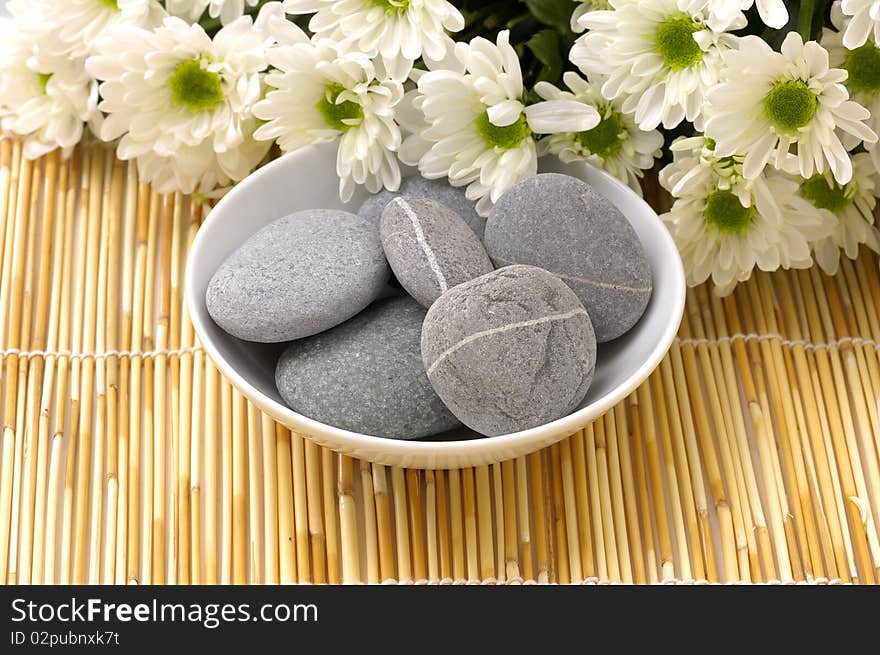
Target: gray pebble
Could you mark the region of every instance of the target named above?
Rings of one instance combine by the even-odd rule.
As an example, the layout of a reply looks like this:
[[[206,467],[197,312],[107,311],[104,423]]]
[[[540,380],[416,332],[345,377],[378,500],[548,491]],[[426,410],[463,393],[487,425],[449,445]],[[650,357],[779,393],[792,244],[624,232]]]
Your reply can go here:
[[[398,192],[394,192],[384,189],[377,193],[369,195],[357,211],[357,215],[378,227],[380,224],[382,212],[387,204],[392,200],[402,194]]]
[[[401,196],[388,203],[383,212],[380,232],[384,250],[394,275],[407,292],[425,307],[430,307],[437,298],[452,287],[492,271],[494,267],[481,242],[460,216],[445,206],[429,199]]]
[[[460,425],[433,390],[426,376],[420,353],[420,336],[425,310],[407,295],[379,301],[354,318],[329,331],[292,343],[279,360],[276,371],[276,383],[280,394],[292,409],[313,419],[341,428],[370,435],[401,439],[414,439],[440,433]]]
[[[383,293],[390,274],[378,234],[370,224],[351,213],[335,210],[306,210],[289,215],[266,226],[250,238],[220,266],[210,282],[206,295],[207,309],[214,321],[224,330],[241,339],[266,343],[290,341],[319,333],[345,321],[362,310]]]
[[[516,265],[503,268],[455,287],[438,299],[429,310],[422,329],[422,357],[432,385],[452,413],[467,426],[485,435],[500,435],[538,426],[569,414],[584,398],[592,380],[596,359],[596,341],[590,318],[575,294],[556,276],[536,267]]]
[[[366,200],[358,211],[358,215],[379,226],[382,212],[386,205],[394,198],[402,195],[426,198],[441,203],[462,217],[469,227],[482,239],[486,224],[486,219],[478,215],[475,208],[475,203],[466,198],[464,187],[453,187],[445,180],[429,180],[417,174],[406,178],[402,181],[399,192],[392,192],[385,190],[371,196]]]
[[[508,190],[497,202],[490,213],[484,240],[486,249],[496,266],[504,266],[516,263],[542,267],[561,277],[576,293],[590,314],[598,342],[607,342],[620,336],[632,328],[644,312],[652,294],[652,273],[642,245],[631,225],[613,204],[583,181],[567,175],[548,173],[529,177]]]

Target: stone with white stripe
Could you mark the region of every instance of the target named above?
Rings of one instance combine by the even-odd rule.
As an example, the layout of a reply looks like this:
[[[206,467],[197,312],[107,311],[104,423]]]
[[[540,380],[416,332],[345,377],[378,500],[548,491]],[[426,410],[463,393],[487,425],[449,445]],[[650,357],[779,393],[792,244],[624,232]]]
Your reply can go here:
[[[597,355],[596,339],[589,315],[573,291],[555,275],[537,267],[515,265],[500,269],[455,287],[438,299],[429,310],[422,328],[421,351],[428,378],[443,402],[462,423],[482,434],[492,436],[525,430],[566,416],[580,405],[592,381]]]
[[[630,223],[612,203],[583,181],[567,175],[548,173],[529,177],[515,185],[501,197],[490,212],[484,239],[486,249],[496,266],[524,264],[542,267],[561,277],[578,296],[590,314],[599,343],[613,340],[630,330],[643,314],[652,295],[652,272],[643,247]]]
[[[401,196],[388,203],[382,214],[380,232],[385,255],[397,279],[407,292],[425,307],[430,307],[443,293],[456,286],[493,270],[493,265],[482,244],[475,234],[458,214],[444,205],[426,198]]]
[[[408,196],[426,198],[436,201],[454,211],[461,216],[478,237],[482,239],[486,223],[486,219],[477,214],[474,202],[467,199],[464,187],[453,187],[445,179],[439,180],[429,180],[417,174],[406,178],[402,181],[399,191],[395,192],[383,190],[376,194],[370,195],[359,209],[357,214],[379,227],[382,212],[389,202],[398,196]]]

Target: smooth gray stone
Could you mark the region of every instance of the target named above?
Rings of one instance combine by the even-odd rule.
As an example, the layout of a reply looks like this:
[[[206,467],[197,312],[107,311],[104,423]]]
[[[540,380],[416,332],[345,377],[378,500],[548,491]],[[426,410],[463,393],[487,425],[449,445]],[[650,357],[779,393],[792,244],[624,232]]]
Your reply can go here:
[[[357,215],[378,227],[380,226],[381,216],[386,205],[395,198],[401,195],[399,192],[394,192],[384,189],[377,193],[369,195],[357,211]]]
[[[486,249],[496,266],[500,267],[516,263],[542,267],[561,277],[576,293],[588,311],[600,343],[617,338],[632,328],[643,314],[652,294],[652,273],[643,247],[631,225],[613,204],[583,181],[567,175],[548,173],[530,177],[518,183],[504,194],[491,210],[484,239]]]
[[[414,439],[444,432],[460,425],[433,390],[426,376],[420,353],[420,338],[425,309],[407,295],[379,301],[349,321],[326,332],[293,342],[280,358],[276,370],[276,382],[279,393],[291,409],[318,421],[355,432],[397,439]]]
[[[387,204],[397,196],[410,196],[426,198],[441,203],[461,216],[470,228],[482,239],[486,224],[486,219],[476,214],[475,203],[466,198],[464,187],[453,187],[445,180],[429,180],[417,174],[406,178],[402,181],[399,192],[392,192],[385,190],[369,197],[358,210],[357,214],[379,226],[382,212]]]
[[[597,354],[595,335],[589,316],[573,291],[556,276],[536,267],[516,265],[503,268],[455,287],[438,299],[429,310],[422,329],[421,350],[429,380],[444,403],[462,423],[482,434],[491,436],[515,432],[538,426],[565,416],[577,407],[585,396],[592,380]]]
[[[336,210],[306,210],[289,215],[266,226],[250,238],[222,264],[211,280],[206,295],[207,309],[214,321],[224,330],[241,339],[266,343],[290,341],[319,333],[345,321],[362,310],[383,293],[390,274],[378,234],[370,224],[353,214]]]
[[[460,216],[444,205],[432,200],[402,195],[387,204],[382,214],[380,232],[383,248],[394,275],[406,291],[425,307],[430,307],[437,298],[449,289],[495,269],[481,242]]]

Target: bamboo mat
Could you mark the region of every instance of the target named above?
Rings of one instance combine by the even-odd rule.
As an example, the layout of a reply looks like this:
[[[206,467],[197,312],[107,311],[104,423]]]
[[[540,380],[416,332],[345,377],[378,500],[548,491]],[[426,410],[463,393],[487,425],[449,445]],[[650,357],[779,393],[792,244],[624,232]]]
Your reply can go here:
[[[880,573],[880,357],[880,281],[876,256],[867,252],[832,279],[815,270],[758,275],[728,299],[717,299],[705,286],[690,291],[680,337],[651,379],[602,419],[544,452],[495,465],[447,472],[389,468],[338,456],[271,422],[221,379],[196,342],[182,302],[183,265],[203,212],[182,195],[159,196],[137,182],[136,171],[100,147],[79,148],[69,161],[54,155],[29,163],[14,140],[0,141],[0,338],[3,436],[0,445],[0,574],[11,583],[465,582],[876,582]]]

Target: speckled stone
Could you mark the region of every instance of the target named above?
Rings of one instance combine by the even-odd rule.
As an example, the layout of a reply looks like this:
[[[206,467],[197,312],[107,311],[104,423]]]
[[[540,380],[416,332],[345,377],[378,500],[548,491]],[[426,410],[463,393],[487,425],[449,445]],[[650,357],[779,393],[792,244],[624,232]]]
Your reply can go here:
[[[362,310],[383,293],[390,275],[379,237],[372,225],[352,213],[334,210],[306,210],[289,215],[266,226],[250,238],[222,264],[211,280],[206,295],[207,309],[214,321],[225,331],[244,340],[267,343],[290,341],[319,333],[345,321]]]
[[[475,203],[467,199],[464,187],[453,187],[444,180],[429,180],[417,174],[406,178],[402,182],[399,192],[392,192],[385,190],[369,197],[358,210],[357,214],[379,226],[382,212],[387,204],[393,199],[401,195],[426,198],[441,203],[461,216],[469,227],[482,239],[485,229],[486,219],[478,215],[475,208]]]
[[[392,271],[404,289],[425,307],[430,307],[439,296],[458,285],[495,269],[481,242],[460,216],[442,204],[428,199],[405,196],[401,196],[388,203],[383,211],[380,233],[384,250]]]
[[[585,182],[567,175],[550,173],[536,175],[519,182],[501,197],[490,212],[484,240],[486,249],[496,266],[504,266],[516,263],[542,267],[558,275],[573,289],[588,311],[600,343],[615,339],[631,329],[643,314],[652,294],[652,273],[642,245],[631,225],[614,205]]]
[[[399,192],[394,192],[384,189],[375,194],[370,194],[357,211],[357,215],[379,228],[383,210],[388,203],[395,198],[401,195]]]
[[[426,376],[420,353],[420,338],[425,309],[407,295],[379,301],[352,319],[326,332],[293,342],[280,358],[276,370],[276,382],[280,395],[294,411],[327,424],[359,433],[398,439],[414,439],[447,431],[460,425],[433,390]]]
[[[423,326],[421,342],[422,356],[430,381],[443,402],[462,423],[482,434],[492,436],[524,430],[561,418],[575,409],[585,396],[592,380],[596,359],[596,341],[590,318],[574,292],[556,276],[536,267],[516,265],[503,268],[455,287],[438,299],[429,310]]]

